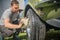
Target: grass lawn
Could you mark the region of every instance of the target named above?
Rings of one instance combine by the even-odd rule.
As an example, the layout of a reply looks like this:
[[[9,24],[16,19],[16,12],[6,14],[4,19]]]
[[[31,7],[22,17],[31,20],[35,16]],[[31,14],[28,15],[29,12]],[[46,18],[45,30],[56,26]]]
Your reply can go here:
[[[52,29],[46,32],[46,39],[44,40],[60,40],[60,30],[56,30]],[[27,40],[27,36],[26,33],[20,33],[18,36],[23,40]],[[12,40],[13,37],[8,37],[6,38],[4,39],[6,40]]]
[[[47,30],[46,36],[46,40],[60,40],[60,30],[56,30],[52,29],[48,31]]]
[[[27,38],[26,33],[20,33],[18,36],[23,40],[27,40]],[[5,40],[12,40],[13,36],[9,37],[6,37]]]

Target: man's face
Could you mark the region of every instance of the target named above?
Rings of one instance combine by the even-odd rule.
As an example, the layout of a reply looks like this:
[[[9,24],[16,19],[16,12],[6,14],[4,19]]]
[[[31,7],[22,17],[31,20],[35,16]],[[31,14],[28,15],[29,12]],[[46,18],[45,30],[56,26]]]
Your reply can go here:
[[[12,8],[12,12],[18,12],[19,8],[19,4],[14,4],[10,7]]]

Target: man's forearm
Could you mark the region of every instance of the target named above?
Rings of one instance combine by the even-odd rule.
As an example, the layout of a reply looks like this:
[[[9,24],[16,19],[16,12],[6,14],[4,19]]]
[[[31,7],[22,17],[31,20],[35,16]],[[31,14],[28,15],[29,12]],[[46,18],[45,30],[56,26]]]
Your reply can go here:
[[[13,29],[18,28],[19,28],[23,25],[21,23],[18,25],[9,23],[5,25],[5,27]]]
[[[5,19],[4,21],[5,27],[13,29],[18,28],[20,28],[23,24],[23,20],[20,21],[19,25],[13,24],[11,24],[9,19]]]

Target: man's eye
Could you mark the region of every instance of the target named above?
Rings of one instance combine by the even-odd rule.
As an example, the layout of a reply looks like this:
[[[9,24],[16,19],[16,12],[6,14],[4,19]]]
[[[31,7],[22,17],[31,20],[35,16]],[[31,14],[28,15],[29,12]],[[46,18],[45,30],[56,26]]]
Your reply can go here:
[[[14,8],[17,9],[19,8]]]

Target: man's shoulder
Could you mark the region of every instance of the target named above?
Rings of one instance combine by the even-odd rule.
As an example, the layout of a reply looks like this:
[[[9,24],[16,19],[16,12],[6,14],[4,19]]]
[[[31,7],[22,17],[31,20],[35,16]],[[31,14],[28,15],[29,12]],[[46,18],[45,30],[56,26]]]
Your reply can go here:
[[[8,9],[7,9],[3,12],[2,16],[5,15],[10,15],[11,13],[11,8]]]
[[[11,9],[10,11],[10,8],[9,8],[5,10],[2,15],[7,15],[5,14],[10,13]]]
[[[4,11],[5,12],[10,12],[11,10],[11,8],[9,8]]]
[[[10,8],[8,9],[6,9],[2,15],[1,18],[8,16],[12,13],[11,12]]]

